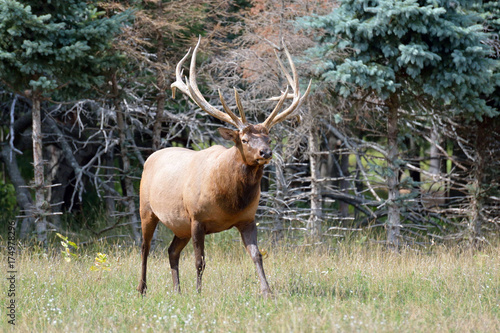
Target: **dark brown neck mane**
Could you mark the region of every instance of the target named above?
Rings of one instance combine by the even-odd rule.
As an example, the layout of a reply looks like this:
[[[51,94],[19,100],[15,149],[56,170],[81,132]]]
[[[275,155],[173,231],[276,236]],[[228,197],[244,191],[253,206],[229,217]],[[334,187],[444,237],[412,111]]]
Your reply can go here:
[[[226,152],[230,158],[224,159],[219,166],[220,170],[226,171],[216,176],[216,201],[219,206],[229,213],[236,214],[244,210],[260,196],[260,184],[263,173],[263,165],[249,165],[244,162],[240,152],[236,147],[232,147]]]

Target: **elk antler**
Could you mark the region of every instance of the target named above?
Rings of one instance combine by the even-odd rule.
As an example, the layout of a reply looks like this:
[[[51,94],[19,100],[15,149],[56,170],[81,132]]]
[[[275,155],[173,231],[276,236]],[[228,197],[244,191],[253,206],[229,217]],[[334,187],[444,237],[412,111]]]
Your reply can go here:
[[[170,85],[173,93],[173,98],[175,98],[176,88],[188,96],[203,110],[210,115],[220,120],[230,124],[241,130],[247,126],[243,109],[238,94],[235,89],[235,95],[237,104],[241,118],[237,117],[229,108],[225,102],[219,90],[219,93],[221,102],[226,113],[219,110],[208,103],[199,90],[196,81],[196,56],[201,40],[201,35],[192,55],[189,74],[189,82],[186,77],[184,82],[182,78],[182,65],[189,55],[191,49],[189,49],[187,53],[179,62],[176,67],[176,81]]]
[[[288,87],[282,95],[277,98],[275,97],[269,100],[279,100],[275,108],[269,116],[262,124],[268,129],[269,129],[276,124],[283,121],[299,107],[310,91],[312,80],[309,83],[304,95],[300,96],[299,81],[295,65],[284,41],[282,42],[292,71],[293,79],[289,74],[285,68],[276,51],[274,51],[280,66],[290,86],[292,87],[293,93],[288,94]],[[284,111],[278,114],[286,98],[293,98],[291,105]]]

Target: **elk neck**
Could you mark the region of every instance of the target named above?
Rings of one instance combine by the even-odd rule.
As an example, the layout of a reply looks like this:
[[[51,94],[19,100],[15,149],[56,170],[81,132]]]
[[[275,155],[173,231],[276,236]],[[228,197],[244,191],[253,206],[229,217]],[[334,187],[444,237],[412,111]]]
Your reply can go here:
[[[260,194],[260,184],[263,173],[263,165],[248,165],[244,160],[238,148],[234,146],[224,153],[224,158],[221,159],[216,177],[216,199],[219,206],[229,213],[237,213],[245,209],[259,198]]]

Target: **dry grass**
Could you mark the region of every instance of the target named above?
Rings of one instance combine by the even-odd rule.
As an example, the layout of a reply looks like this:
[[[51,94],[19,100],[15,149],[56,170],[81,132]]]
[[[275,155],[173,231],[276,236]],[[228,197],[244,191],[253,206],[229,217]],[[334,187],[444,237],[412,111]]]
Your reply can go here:
[[[93,263],[94,250],[80,256],[79,260],[66,263],[58,252],[49,256],[26,252],[18,258],[16,330],[23,332],[86,332],[90,331],[127,332],[185,331],[192,332],[321,332],[348,331],[391,332],[401,331],[422,332],[470,331],[500,332],[500,271],[499,248],[495,247],[474,254],[439,248],[425,254],[411,251],[395,254],[378,247],[340,244],[332,249],[271,248],[264,265],[275,296],[270,299],[263,299],[258,292],[259,287],[253,265],[239,243],[209,236],[207,250],[207,267],[204,277],[204,289],[200,295],[195,292],[195,273],[192,249],[189,245],[181,259],[181,278],[182,296],[172,293],[172,285],[167,256],[161,249],[153,255],[149,264],[149,288],[147,297],[140,298],[135,290],[139,275],[140,256],[137,250],[107,249],[112,271],[94,272],[88,270]],[[10,329],[6,317],[2,315],[0,331]],[[6,283],[3,278],[2,289],[6,290]]]

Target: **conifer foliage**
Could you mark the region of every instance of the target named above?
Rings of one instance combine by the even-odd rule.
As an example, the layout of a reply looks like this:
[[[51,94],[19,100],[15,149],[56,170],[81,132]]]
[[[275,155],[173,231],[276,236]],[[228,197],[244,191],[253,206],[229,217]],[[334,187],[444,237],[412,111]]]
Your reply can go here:
[[[340,93],[345,96],[352,94],[355,89],[360,87],[374,91],[380,99],[385,100],[393,93],[397,93],[401,98],[403,103],[411,103],[424,97],[435,105],[449,106],[454,105],[454,112],[469,112],[479,118],[484,114],[493,115],[494,111],[486,106],[480,95],[492,93],[492,70],[495,66],[493,61],[487,57],[492,50],[482,42],[487,39],[487,35],[483,30],[480,17],[462,5],[459,1],[443,0],[439,1],[417,0],[398,1],[390,0],[343,0],[339,7],[327,15],[303,18],[299,23],[304,27],[314,30],[325,30],[318,46],[309,51],[324,58],[321,66],[317,68],[324,80],[337,84]],[[332,48],[350,52],[346,59],[333,59],[328,55]]]
[[[4,83],[15,92],[22,93],[27,89],[39,92],[45,97],[50,97],[51,93],[63,86],[73,99],[79,96],[75,93],[101,83],[103,79],[103,75],[117,59],[116,55],[109,51],[114,35],[119,33],[123,22],[127,19],[129,13],[109,18],[103,17],[104,12],[99,11],[95,1],[67,0],[54,0],[46,2],[5,0],[0,3],[0,77]],[[72,92],[67,88],[73,88]]]

